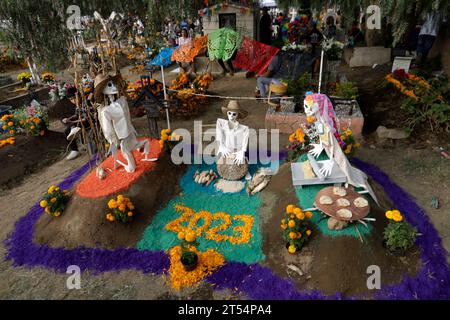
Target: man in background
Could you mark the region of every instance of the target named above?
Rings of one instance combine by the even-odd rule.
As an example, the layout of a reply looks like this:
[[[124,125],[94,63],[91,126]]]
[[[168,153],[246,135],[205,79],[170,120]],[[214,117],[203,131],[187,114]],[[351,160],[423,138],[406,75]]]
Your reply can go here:
[[[269,45],[271,44],[272,28],[272,19],[268,12],[269,11],[267,7],[262,8],[262,14],[259,25],[259,41],[265,44]]]

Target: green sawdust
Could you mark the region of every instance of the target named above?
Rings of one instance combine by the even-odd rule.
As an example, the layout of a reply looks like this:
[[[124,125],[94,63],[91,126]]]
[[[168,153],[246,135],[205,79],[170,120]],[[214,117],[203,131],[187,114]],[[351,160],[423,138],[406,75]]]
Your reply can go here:
[[[190,183],[193,173],[199,168],[206,169],[205,165],[197,167],[193,165],[184,176],[181,184],[183,191],[182,195],[178,196],[170,201],[168,205],[157,213],[150,224],[145,231],[142,239],[137,246],[139,250],[167,250],[181,242],[177,239],[177,234],[166,229],[166,225],[184,213],[175,211],[174,205],[180,204],[190,208],[196,212],[204,210],[212,213],[225,212],[231,216],[232,224],[228,229],[218,232],[219,235],[235,236],[240,233],[233,231],[233,228],[243,225],[243,221],[232,219],[237,215],[247,215],[252,216],[254,220],[251,231],[251,237],[248,243],[242,244],[233,244],[227,240],[219,242],[207,239],[206,240],[204,232],[198,239],[199,244],[198,248],[201,252],[207,249],[213,249],[223,254],[227,261],[243,262],[249,264],[258,262],[264,259],[265,257],[262,251],[262,238],[258,210],[261,204],[260,196],[255,196],[249,197],[243,192],[236,194],[226,194],[219,192],[214,192],[213,187],[203,187],[198,184]],[[209,229],[222,224],[222,220],[212,220]],[[205,221],[202,218],[197,223],[197,227],[201,227]],[[188,222],[183,222],[182,225],[187,226]]]
[[[359,238],[359,234],[355,227],[351,224],[347,227],[342,230],[330,230],[327,225],[328,216],[318,210],[313,212],[313,217],[311,220],[318,228],[324,235],[331,236],[351,236]],[[303,188],[295,187],[295,191],[299,202],[299,206],[303,209],[314,207],[313,203],[316,196],[319,191],[324,188],[330,185],[322,184],[324,185],[319,185],[303,186]],[[362,236],[370,234],[370,233],[373,228],[370,223],[371,222],[366,222],[368,228],[361,224],[356,222],[357,223],[357,227]],[[307,155],[303,154],[296,162],[302,162],[307,160]],[[323,152],[317,160],[327,160],[328,158]],[[370,217],[370,212],[368,216]]]

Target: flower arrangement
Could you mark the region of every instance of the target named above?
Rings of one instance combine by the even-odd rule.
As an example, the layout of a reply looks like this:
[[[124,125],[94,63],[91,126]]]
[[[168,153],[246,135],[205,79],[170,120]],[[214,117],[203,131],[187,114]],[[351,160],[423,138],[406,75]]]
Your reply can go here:
[[[198,256],[196,252],[192,249],[199,245],[196,241],[195,233],[191,232],[186,233],[181,230],[178,234],[178,238],[181,242],[181,254],[180,261],[183,265],[186,271],[193,271],[197,267],[198,261]]]
[[[340,134],[340,142],[339,140],[340,145],[344,152],[347,156],[353,156],[354,153],[356,149],[360,147],[360,144],[355,141],[352,130],[348,128],[343,128],[343,130]]]
[[[169,87],[169,89],[174,90],[179,90],[185,87],[189,82],[189,78],[187,74],[185,73],[181,73],[175,78],[177,79],[172,80],[172,86]]]
[[[73,87],[74,89],[75,85],[66,83],[62,83],[56,84],[57,83],[53,83],[48,85],[49,89],[49,94],[51,101],[55,102],[56,101],[66,98],[68,89]]]
[[[22,82],[24,85],[30,82],[31,82],[32,77],[31,73],[27,72],[21,72],[23,73],[19,73],[17,77],[17,80]]]
[[[69,190],[62,190],[58,187],[53,185],[49,187],[49,188],[44,196],[42,201],[40,202],[40,206],[45,209],[46,214],[51,214],[56,217],[59,217],[65,209],[66,206],[70,198],[69,198],[68,194]]]
[[[43,72],[45,73],[41,74],[41,80],[45,83],[50,84],[54,82],[55,80],[55,74],[48,72]]]
[[[107,213],[106,218],[109,222],[119,221],[125,223],[131,221],[134,215],[133,211],[135,208],[133,204],[130,199],[122,195],[118,195],[116,199],[110,199],[108,202],[108,208],[112,210],[112,213]]]
[[[341,59],[344,47],[344,43],[337,41],[332,38],[327,40],[322,41],[322,47],[325,52],[326,58],[331,61],[336,61]]]
[[[305,51],[310,48],[311,48],[311,45],[309,44],[296,44],[294,41],[293,43],[289,43],[283,46],[281,50],[284,51],[288,51],[301,52]]]
[[[35,117],[30,117],[24,121],[24,126],[26,131],[28,135],[35,136],[43,136],[45,133],[47,129],[46,123],[41,118]]]
[[[313,215],[310,211],[304,212],[299,208],[291,204],[286,207],[286,212],[287,218],[282,219],[281,224],[281,228],[283,231],[283,237],[287,243],[287,248],[289,253],[293,254],[301,250],[301,249],[307,240],[310,236],[312,232],[306,219],[311,219]]]
[[[287,146],[288,152],[288,161],[292,161],[297,159],[301,154],[305,152],[306,148],[309,144],[309,138],[301,128],[298,128],[296,131],[289,136],[289,145]]]
[[[165,129],[161,130],[161,137],[159,141],[159,144],[162,150],[168,151],[168,152],[172,150],[174,146],[182,140],[182,137],[174,133],[169,129]]]
[[[408,223],[404,218],[400,211],[396,210],[388,210],[385,214],[386,218],[389,219],[389,223],[386,227],[383,233],[384,238],[384,242],[389,250],[396,252],[404,252],[410,248],[414,245],[417,234],[417,230]]]
[[[196,90],[206,91],[211,83],[213,79],[212,75],[208,73],[205,73],[201,75],[198,75],[195,79],[192,84],[192,88]]]
[[[1,117],[0,122],[0,126],[2,130],[2,132],[6,133],[11,136],[14,136],[17,132],[17,128],[19,125],[19,123],[16,117],[15,118],[13,114],[6,114]]]
[[[13,137],[8,137],[10,138],[0,140],[0,149],[8,145],[12,145],[15,144],[15,138]]]
[[[193,245],[190,249],[197,257],[197,267],[191,271],[186,271],[185,266],[181,263],[182,251],[181,246],[175,246],[169,250],[170,264],[169,272],[171,286],[175,289],[179,290],[184,287],[191,287],[206,277],[212,274],[216,270],[222,266],[225,262],[224,256],[213,249],[209,249],[205,252],[199,252]]]
[[[418,95],[423,94],[423,91],[431,89],[431,85],[427,81],[422,78],[410,73],[406,73],[404,69],[397,69],[392,73],[387,75],[385,78],[387,82],[393,85],[398,89],[404,94],[409,97],[417,101],[421,100]]]

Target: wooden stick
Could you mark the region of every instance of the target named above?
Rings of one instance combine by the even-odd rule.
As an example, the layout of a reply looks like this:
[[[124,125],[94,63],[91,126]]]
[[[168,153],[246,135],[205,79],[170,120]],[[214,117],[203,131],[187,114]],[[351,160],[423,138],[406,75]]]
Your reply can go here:
[[[356,225],[357,224],[353,224],[357,232],[362,243],[364,243],[363,239],[359,230]]]

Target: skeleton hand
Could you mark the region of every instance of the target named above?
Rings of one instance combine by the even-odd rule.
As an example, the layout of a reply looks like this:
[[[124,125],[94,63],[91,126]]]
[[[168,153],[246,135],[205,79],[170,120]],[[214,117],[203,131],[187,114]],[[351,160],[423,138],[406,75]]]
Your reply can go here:
[[[220,156],[221,155],[225,157],[226,158],[228,158],[230,156],[231,152],[229,149],[222,145],[219,148],[219,149],[217,153]]]
[[[245,155],[243,151],[239,151],[235,153],[235,155],[234,164],[239,165],[243,164],[245,161]]]
[[[322,174],[327,177],[328,176],[330,176],[332,171],[333,165],[333,161],[331,160],[327,160],[323,162],[323,165],[321,169],[319,170],[321,174]]]
[[[311,144],[313,147],[313,149],[309,151],[310,152],[308,153],[317,158],[322,152],[324,149],[323,145],[321,144]]]

